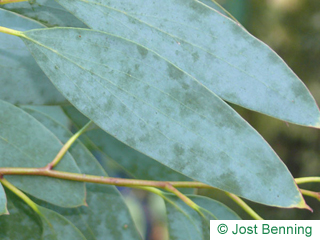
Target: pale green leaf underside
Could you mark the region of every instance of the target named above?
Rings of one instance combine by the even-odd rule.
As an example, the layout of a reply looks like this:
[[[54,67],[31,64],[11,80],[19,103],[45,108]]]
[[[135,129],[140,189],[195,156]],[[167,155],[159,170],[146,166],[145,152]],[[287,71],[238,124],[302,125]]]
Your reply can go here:
[[[176,172],[162,164],[147,156],[141,153],[121,142],[112,136],[101,129],[95,129],[85,133],[97,148],[105,153],[109,157],[126,170],[133,177],[139,179],[151,180],[166,181],[191,181],[191,179],[181,174]],[[62,107],[65,112],[72,120],[78,127],[84,126],[88,119],[73,107]],[[184,193],[186,193],[186,190],[190,192],[194,189],[183,189]]]
[[[0,167],[43,167],[52,161],[63,145],[53,134],[35,119],[20,109],[10,104],[0,100]],[[73,207],[83,205],[85,200],[85,187],[83,183],[74,182],[63,180],[37,176],[5,176],[10,182],[22,190],[38,198],[56,205],[67,207]],[[57,170],[80,173],[80,171],[71,155],[67,153],[61,162],[55,169]]]
[[[209,0],[199,0],[199,2],[200,2],[207,6],[208,7],[213,9],[222,14],[226,17],[230,18],[230,20],[232,20],[238,23],[239,27],[240,25],[240,23],[225,9],[215,1]]]
[[[51,80],[70,102],[104,130],[131,147],[189,177],[260,203],[285,207],[303,206],[304,202],[291,175],[285,166],[261,136],[229,106],[195,79],[186,74],[174,65],[146,48],[122,38],[98,31],[79,29],[56,28],[54,29],[25,31],[23,39],[40,66]]]
[[[107,236],[111,239],[140,239],[127,207],[121,195],[115,187],[111,186],[95,184],[86,184],[87,190],[86,199],[88,206],[71,209],[59,208],[47,204],[45,206],[61,214],[74,224],[83,234],[88,239],[103,239]],[[103,176],[108,176],[94,157],[78,139],[72,146],[69,151],[76,161],[82,173]],[[27,112],[39,121],[58,137],[63,142],[65,142],[73,135],[60,124],[47,115],[36,110],[37,108],[23,107]],[[44,110],[44,108],[39,109]]]
[[[48,106],[44,105],[40,106],[36,105],[20,105],[19,107],[25,110],[26,111],[26,109],[30,109],[33,111],[42,113],[42,115],[44,115],[51,120],[51,119],[67,129],[69,129],[72,124],[71,120],[68,117],[64,112],[61,106],[57,105],[53,106]],[[50,130],[54,133],[46,124],[38,119],[38,120]],[[85,124],[81,124],[80,128],[82,127],[90,121],[88,120],[83,123]],[[30,110],[30,112],[27,111],[30,115],[32,115]],[[37,118],[34,116],[33,116],[33,117]]]
[[[31,1],[21,2],[10,4],[0,5],[2,8],[18,13],[22,15],[33,19],[49,27],[57,26],[74,27],[79,27],[86,28],[86,25],[58,4],[53,0],[29,0]]]
[[[165,0],[161,1],[127,0],[114,1],[108,0],[55,0],[93,29],[108,32],[126,38],[144,46],[156,52],[166,59],[197,79],[208,88],[225,100],[262,113],[293,123],[308,126],[320,127],[320,114],[319,109],[306,87],[276,53],[263,43],[251,35],[235,22],[202,3],[195,0]]]
[[[5,192],[1,183],[0,184],[0,215],[7,214],[9,213],[7,209],[7,200]]]
[[[14,36],[0,33],[0,86],[0,99],[16,104],[59,104],[66,101],[64,97],[56,90],[50,81],[36,63],[29,52],[26,47],[20,39]],[[2,26],[23,31],[38,28],[42,28],[42,25],[34,21],[14,13],[1,9],[0,10],[1,27]]]
[[[173,240],[184,239],[197,240],[199,239],[204,240],[209,239],[209,228],[210,220],[240,220],[240,217],[225,205],[219,202],[209,198],[195,195],[186,195],[199,206],[201,207],[201,211],[204,217],[200,216],[197,212],[189,207],[177,197],[170,194],[164,194],[169,200],[165,201],[166,205],[168,220],[169,239]]]

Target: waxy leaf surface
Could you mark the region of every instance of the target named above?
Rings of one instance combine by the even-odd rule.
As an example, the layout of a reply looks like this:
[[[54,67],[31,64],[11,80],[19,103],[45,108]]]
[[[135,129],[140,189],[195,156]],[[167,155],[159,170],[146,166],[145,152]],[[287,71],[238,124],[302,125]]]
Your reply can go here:
[[[123,143],[101,129],[100,128],[89,131],[85,134],[92,142],[96,147],[112,159],[134,178],[147,180],[170,181],[192,181],[191,179],[171,169],[149,157]],[[62,107],[65,112],[72,120],[78,127],[84,126],[89,120],[73,107]],[[188,192],[191,193],[194,189],[181,189],[184,193]]]
[[[82,22],[60,5],[53,0],[32,0],[28,1],[11,4],[0,5],[3,8],[20,14],[27,17],[35,20],[43,24],[48,27],[58,26],[73,27],[79,27],[86,28],[86,25]]]
[[[286,207],[307,207],[290,173],[286,167],[262,137],[228,105],[207,88],[173,64],[152,51],[126,39],[117,37],[107,33],[91,30],[64,28],[55,29],[33,30],[23,33],[21,37],[30,50],[40,66],[55,85],[74,106],[104,130],[127,145],[179,172],[194,179],[254,201],[270,205]]]
[[[0,86],[0,99],[16,104],[58,104],[66,101],[64,97],[55,88],[50,81],[39,67],[22,41],[17,37],[1,33],[0,34]],[[43,28],[44,26],[35,21],[14,13],[1,9],[0,11],[1,26],[23,31],[38,28]]]
[[[134,1],[128,0],[55,0],[93,29],[107,32],[128,39],[156,52],[169,62],[174,64],[186,73],[194,77],[209,89],[225,100],[262,113],[293,123],[320,128],[320,111],[314,99],[301,81],[275,52],[266,45],[251,35],[239,24],[198,0],[174,0],[152,1],[138,0]]]
[[[20,109],[10,104],[0,100],[0,167],[9,167],[30,168],[43,167],[50,163],[63,146],[59,140],[47,129],[35,119]],[[5,177],[14,185],[26,192],[38,198],[63,207],[73,207],[83,205],[85,201],[85,185],[79,182],[75,182],[39,176],[8,176]],[[55,170],[65,171],[69,172],[80,173],[80,171],[71,155],[67,153],[59,164],[55,168]]]

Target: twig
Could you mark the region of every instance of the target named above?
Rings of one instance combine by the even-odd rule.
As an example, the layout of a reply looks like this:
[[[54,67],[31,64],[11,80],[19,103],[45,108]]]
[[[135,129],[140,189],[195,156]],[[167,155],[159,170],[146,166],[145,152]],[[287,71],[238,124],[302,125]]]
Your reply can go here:
[[[302,189],[300,189],[301,193],[306,196],[312,197],[318,200],[319,202],[320,200],[320,192],[316,192],[308,190]]]
[[[91,121],[90,121],[67,141],[56,156],[53,160],[53,161],[48,164],[45,168],[46,169],[50,170],[58,164],[61,160],[68,150],[72,145],[79,137],[80,135],[86,131],[93,122]]]
[[[5,179],[6,178],[0,177],[0,181],[4,186],[10,190],[16,195],[20,198],[27,204],[37,213],[40,215],[42,215],[37,206],[31,199],[20,190]]]
[[[261,217],[249,206],[241,199],[237,196],[231,193],[226,192],[226,194],[242,208],[252,217],[257,220],[265,220]]]
[[[309,183],[316,182],[320,182],[320,177],[304,177],[300,178],[295,178],[296,183],[299,184]]]
[[[10,3],[14,3],[27,1],[29,0],[0,0],[0,5],[9,4]]]

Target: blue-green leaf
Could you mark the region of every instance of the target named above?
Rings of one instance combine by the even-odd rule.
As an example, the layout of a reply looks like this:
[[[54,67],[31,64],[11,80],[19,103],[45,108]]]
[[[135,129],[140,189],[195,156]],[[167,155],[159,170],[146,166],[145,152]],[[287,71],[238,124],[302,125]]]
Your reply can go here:
[[[36,63],[29,52],[26,47],[20,39],[10,35],[0,33],[0,69],[1,73],[0,78],[0,82],[1,86],[0,91],[0,99],[16,104],[58,104],[66,101],[64,97],[58,92]],[[22,30],[27,30],[37,28],[43,28],[43,25],[30,19],[8,11],[0,9],[1,26]]]
[[[7,209],[7,202],[6,195],[3,188],[2,184],[0,182],[0,215],[5,214],[9,214],[8,210]]]
[[[169,239],[173,240],[182,239],[198,240],[199,239],[204,240],[209,239],[210,235],[209,228],[210,224],[210,220],[240,220],[240,217],[225,205],[219,202],[209,198],[201,196],[193,195],[185,195],[187,196],[200,207],[200,209],[202,216],[197,212],[188,206],[178,198],[170,194],[165,194],[166,200],[165,202],[166,206],[168,219]]]
[[[33,167],[43,167],[50,163],[63,146],[59,140],[47,129],[35,119],[20,109],[10,104],[0,100],[0,167],[18,167],[22,168]],[[39,176],[8,176],[5,177],[16,186],[22,190],[38,198],[63,207],[73,207],[85,204],[85,186],[83,183],[45,177]],[[61,162],[55,167],[56,170],[79,173],[80,171],[71,155],[66,153]]]
[[[234,22],[238,22],[230,13],[223,8],[220,4],[213,0],[197,0],[200,2],[204,4],[208,7],[213,9],[222,14],[226,17],[229,17],[230,19],[236,21]],[[239,23],[238,23],[239,25],[241,24]]]
[[[86,240],[86,239],[83,235],[71,222],[61,215],[56,212],[53,211],[40,206],[37,206],[37,207],[41,214],[40,217],[42,221],[43,232],[42,233],[42,238],[45,240]]]
[[[187,176],[210,185],[260,203],[284,207],[307,207],[289,171],[279,158],[259,134],[228,105],[194,78],[167,60],[150,50],[129,40],[106,33],[92,30],[64,28],[33,30],[22,33],[21,37],[30,50],[40,66],[55,85],[76,108],[95,122],[100,127],[127,145]]]
[[[18,13],[22,15],[40,22],[48,27],[58,26],[73,27],[79,27],[86,28],[86,25],[53,0],[31,0],[24,2],[20,2],[12,4],[7,4],[0,6],[5,9]]]
[[[70,128],[72,124],[71,120],[66,115],[63,110],[61,106],[47,106],[27,105],[20,105],[20,108],[25,109],[23,110],[30,109],[39,112],[40,112],[49,117],[58,123],[66,128]],[[86,120],[83,125],[79,126],[81,127],[85,125],[85,124],[89,122],[89,120]],[[44,122],[42,122],[38,119],[41,123],[45,125]]]
[[[205,86],[225,100],[262,113],[293,123],[320,128],[320,111],[311,94],[300,80],[276,53],[266,45],[247,32],[244,28],[234,21],[197,0],[173,0],[151,1],[138,0],[134,1],[128,0],[55,0],[93,29],[108,32],[135,42],[157,53],[186,73],[194,77]]]
[[[95,146],[127,171],[133,177],[139,179],[149,180],[168,181],[191,181],[191,179],[171,169],[149,157],[130,147],[121,142],[109,134],[105,132],[99,128],[100,129],[95,129],[85,133]],[[73,107],[63,107],[65,112],[72,120],[79,127],[84,126],[89,120]],[[184,189],[182,190],[185,194],[187,192],[191,193],[194,189]]]
[[[46,204],[45,206],[56,211],[65,217],[75,225],[83,234],[88,239],[103,239],[107,236],[111,239],[140,239],[127,207],[121,195],[114,186],[110,186],[86,183],[86,187],[87,191],[86,196],[86,200],[88,205],[73,209],[59,208]],[[107,176],[107,175],[95,158],[84,146],[78,139],[72,146],[69,151],[76,161],[82,173],[103,176]],[[59,123],[55,121],[47,115],[32,108],[24,107],[24,110],[34,117],[55,134],[62,142],[65,142],[73,135]]]

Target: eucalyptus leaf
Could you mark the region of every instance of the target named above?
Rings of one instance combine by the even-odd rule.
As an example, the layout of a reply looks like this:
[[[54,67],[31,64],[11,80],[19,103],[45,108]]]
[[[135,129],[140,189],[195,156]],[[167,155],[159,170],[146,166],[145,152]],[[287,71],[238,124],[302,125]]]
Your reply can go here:
[[[168,181],[191,181],[193,180],[171,169],[149,157],[130,147],[121,142],[109,134],[100,129],[95,129],[86,133],[86,136],[92,141],[95,146],[127,171],[133,177],[139,179],[149,180]],[[76,123],[78,127],[83,126],[89,120],[73,107],[67,106],[63,108],[66,114]],[[191,193],[194,189],[184,189],[183,192],[186,193],[186,192]]]
[[[148,49],[131,41],[107,33],[91,30],[67,28],[58,28],[54,29],[34,30],[21,33],[21,37],[42,69],[55,85],[74,106],[104,130],[127,145],[173,169],[191,178],[262,204],[283,207],[307,207],[289,171],[272,149],[255,130],[221,99],[191,76],[187,74],[170,62]]]
[[[10,104],[0,100],[0,167],[18,167],[23,168],[34,167],[43,167],[50,163],[63,146],[59,140],[47,129],[35,119],[20,109]],[[67,207],[73,207],[85,204],[85,187],[84,183],[70,181],[39,176],[8,176],[5,177],[14,185],[26,192],[38,198],[56,205]],[[67,153],[59,164],[55,169],[56,170],[78,173],[80,173],[79,169],[71,155]]]
[[[36,63],[24,44],[20,39],[10,35],[0,33],[0,69],[1,73],[0,78],[0,82],[1,86],[0,91],[0,99],[16,104],[59,104],[66,101],[64,97],[58,92]],[[38,28],[43,28],[44,26],[35,21],[11,12],[1,9],[0,12],[1,25],[5,27],[21,30],[26,30]]]
[[[193,195],[185,195],[187,196],[200,207],[200,209],[202,216],[197,212],[188,206],[178,198],[171,194],[165,194],[166,200],[165,202],[166,206],[168,221],[169,239],[173,240],[178,239],[188,239],[193,240],[200,239],[205,240],[210,238],[210,220],[240,220],[240,217],[225,205],[219,202],[209,198],[201,196]]]
[[[211,8],[212,8],[217,11],[226,16],[228,16],[228,14],[226,10],[220,5],[215,1],[211,0],[200,0],[198,1],[206,5]]]
[[[86,28],[86,25],[53,0],[30,0],[23,2],[19,2],[11,4],[0,5],[2,8],[18,13],[22,15],[40,22],[48,27],[58,26],[73,27],[79,27]]]
[[[1,183],[0,184],[0,215],[6,214],[10,214],[9,213],[7,209],[7,200],[5,192]]]
[[[103,239],[107,236],[111,239],[140,239],[127,207],[121,195],[114,186],[110,186],[88,183],[86,185],[87,192],[86,197],[88,206],[79,207],[73,209],[59,208],[48,204],[42,205],[60,213],[75,225],[83,234],[88,239]],[[108,176],[94,157],[78,139],[72,146],[69,151],[76,161],[82,173],[103,176]],[[66,142],[72,135],[65,127],[44,113],[38,111],[39,109],[43,110],[43,108],[38,108],[38,110],[33,107],[24,107],[23,109],[39,121],[56,135],[62,142]]]
[[[204,196],[192,195],[187,195],[190,199],[203,209],[204,209],[212,213],[217,219],[218,220],[241,220],[241,218],[232,210],[228,207],[222,203],[220,202]]]
[[[195,0],[165,0],[161,1],[127,0],[55,0],[93,29],[107,32],[135,42],[155,52],[187,74],[194,77],[205,86],[225,100],[262,113],[293,123],[320,128],[320,111],[313,97],[301,81],[275,52],[266,45],[251,35],[240,25],[202,2]],[[142,49],[141,54],[146,53]]]
[[[21,108],[28,112],[29,111],[26,110],[29,109],[42,113],[45,115],[49,118],[55,121],[66,128],[70,128],[72,124],[71,120],[68,117],[65,113],[61,106],[47,106],[27,105],[20,105],[20,109]],[[86,120],[82,126],[82,123],[80,127],[83,127],[87,122],[88,124],[89,120]],[[45,125],[44,122],[42,122],[38,119],[41,123]],[[32,111],[29,112],[30,114]]]
[[[225,15],[224,16],[229,18],[234,21],[238,23],[239,27],[240,25],[240,24],[229,12],[218,3],[214,0],[197,0],[200,2],[206,5],[206,6],[215,10],[221,14]]]
[[[42,221],[43,229],[42,238],[45,240],[86,240],[86,239],[80,231],[69,221],[65,218],[59,214],[53,211],[40,206],[37,206],[41,214],[40,216]]]

